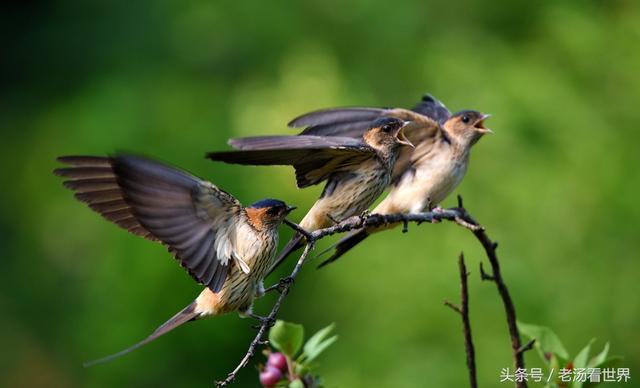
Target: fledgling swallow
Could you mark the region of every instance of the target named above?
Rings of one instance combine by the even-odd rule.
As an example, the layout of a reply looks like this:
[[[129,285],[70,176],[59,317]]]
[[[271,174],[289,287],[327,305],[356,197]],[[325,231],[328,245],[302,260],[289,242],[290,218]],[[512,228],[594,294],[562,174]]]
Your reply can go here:
[[[54,173],[67,179],[63,185],[75,192],[75,197],[108,220],[136,235],[162,243],[197,282],[207,286],[193,302],[154,331],[149,337],[127,349],[113,355],[85,364],[87,366],[112,360],[148,343],[188,321],[235,311],[252,316],[252,302],[263,293],[263,280],[272,265],[278,242],[278,227],[293,208],[281,201],[272,199],[261,200],[245,208],[236,198],[209,182],[198,178],[184,171],[141,157],[125,155],[112,157],[80,156],[65,156],[57,159],[69,167],[55,169]]]
[[[312,231],[327,227],[351,216],[362,213],[379,197],[390,182],[392,171],[402,145],[413,146],[404,136],[403,129],[408,123],[401,119],[383,117],[371,122],[358,139],[347,137],[326,137],[302,135],[296,136],[267,136],[232,139],[229,143],[239,151],[215,152],[207,154],[210,159],[230,163],[256,165],[292,165],[296,173],[297,185],[301,188],[327,181],[322,194],[300,223],[300,227],[307,231]],[[275,260],[273,269],[292,252],[302,246],[303,235],[297,233],[289,242]]]
[[[425,95],[420,103],[411,110],[399,108],[345,108],[329,109],[308,113],[293,120],[288,124],[293,127],[307,127],[300,133],[306,135],[311,134],[321,136],[358,136],[362,131],[366,123],[381,116],[398,117],[412,122],[405,129],[406,137],[416,146],[412,149],[403,149],[394,170],[391,190],[388,195],[372,212],[377,214],[410,213],[422,212],[440,203],[456,188],[466,173],[471,147],[485,134],[493,132],[484,126],[484,121],[490,116],[477,111],[465,110],[453,114],[439,101],[430,95]],[[335,246],[336,250],[332,256],[319,265],[323,266],[334,261],[367,237],[373,232],[397,226],[396,224],[354,231],[339,241]]]

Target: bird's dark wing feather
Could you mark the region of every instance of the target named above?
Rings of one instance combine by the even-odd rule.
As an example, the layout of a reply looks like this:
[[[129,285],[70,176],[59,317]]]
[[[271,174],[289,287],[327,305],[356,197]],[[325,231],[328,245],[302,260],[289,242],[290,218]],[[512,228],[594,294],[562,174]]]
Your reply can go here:
[[[311,126],[307,127],[298,134],[303,135],[332,136],[339,136],[355,138],[361,138],[366,131],[370,126],[373,120],[367,120],[365,121],[340,122]]]
[[[415,155],[422,153],[439,136],[443,135],[443,131],[437,121],[426,115],[400,108],[388,109],[364,108],[338,108],[309,113],[291,121],[296,125],[302,123],[310,125],[301,134],[313,134],[319,136],[338,135],[359,138],[366,130],[370,126],[370,122],[361,121],[349,121],[351,116],[355,120],[359,120],[367,114],[374,114],[378,116],[368,116],[373,120],[379,117],[396,117],[404,120],[411,121],[404,129],[405,136],[416,146],[415,150],[409,147],[402,147],[398,158],[395,164],[392,179],[397,180],[411,165]],[[443,105],[439,108],[439,101],[434,99],[427,101],[423,99],[423,109],[429,108],[432,113],[440,109],[445,109]],[[333,122],[330,120],[343,120]],[[233,143],[234,147],[239,148]]]
[[[68,179],[63,184],[74,191],[76,197],[104,217],[135,234],[165,244],[192,277],[215,292],[219,291],[224,283],[232,259],[229,253],[218,248],[226,245],[229,230],[235,226],[234,220],[238,220],[242,207],[234,197],[210,183],[177,169],[143,158],[131,156],[102,157],[80,156],[68,156],[57,159],[70,167],[56,169],[54,173]]]
[[[414,111],[400,108],[337,108],[322,110],[308,113],[297,118],[290,122],[289,125],[295,127],[302,125],[308,125],[299,135],[330,136],[337,136],[357,138],[361,138],[374,120],[383,117],[394,117],[409,121],[415,122],[415,124],[405,128],[403,133],[411,140],[412,132],[416,131],[421,132],[423,127],[429,128],[438,127],[438,122],[430,117]]]
[[[340,136],[356,138],[361,138],[372,122],[378,118],[383,117],[388,110],[384,108],[356,107],[348,107],[346,108],[338,108],[326,109],[310,112],[300,116],[294,119],[287,124],[291,127],[307,127],[299,134],[303,135],[326,136]]]
[[[395,117],[412,121],[404,130],[405,135],[416,146],[416,150],[406,147],[402,148],[394,168],[393,177],[394,182],[400,178],[410,167],[417,156],[423,154],[437,137],[444,136],[441,126],[451,117],[451,113],[444,104],[430,94],[425,94],[422,99],[411,111],[400,108],[386,108],[354,107],[325,109],[307,113],[294,119],[289,123],[290,127],[306,127],[299,135],[330,136],[338,136],[360,138],[369,127],[372,121],[381,117]],[[236,144],[231,144],[237,148]]]
[[[310,149],[333,148],[356,148],[365,146],[361,140],[348,137],[340,137],[336,136],[330,137],[308,136],[257,136],[255,137],[234,138],[229,140],[229,144],[237,149],[246,150],[251,150],[260,149],[258,150],[295,149],[301,150]]]
[[[450,118],[452,114],[444,104],[440,101],[430,94],[425,94],[420,101],[412,110],[430,118],[442,125]]]
[[[340,171],[348,171],[374,155],[374,150],[367,146],[360,140],[344,137],[294,136],[264,136],[262,137],[255,137],[231,139],[229,143],[240,150],[236,151],[216,152],[207,153],[207,157],[213,160],[236,164],[253,165],[290,165],[295,168],[298,187],[302,188],[317,184],[325,180],[333,173]]]
[[[295,118],[288,123],[288,126],[293,128],[313,126],[323,125],[335,123],[346,122],[365,121],[369,122],[375,120],[387,109],[383,108],[359,107],[335,108],[326,109],[310,112]]]

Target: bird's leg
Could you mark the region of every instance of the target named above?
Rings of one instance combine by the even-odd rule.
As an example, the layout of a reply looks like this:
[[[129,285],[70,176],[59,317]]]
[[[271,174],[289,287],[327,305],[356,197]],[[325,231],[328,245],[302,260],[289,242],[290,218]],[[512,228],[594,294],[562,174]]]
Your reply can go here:
[[[259,326],[253,326],[254,328],[259,329],[261,325],[265,325],[268,327],[272,327],[275,323],[275,319],[268,316],[266,317],[261,316],[253,313],[252,308],[252,306],[250,306],[245,309],[239,311],[240,316],[243,318],[249,317],[257,320],[261,323],[260,324]]]
[[[431,198],[428,198],[428,205],[427,207],[429,212],[437,213],[445,210],[442,208],[437,204],[433,204]],[[440,220],[436,219],[432,219],[431,223],[435,224],[440,222]]]
[[[275,319],[270,317],[269,316],[265,317],[252,313],[248,314],[246,314],[250,317],[259,321],[261,325],[265,325],[269,327],[273,326],[275,323]],[[260,327],[255,327],[258,328]]]
[[[441,212],[445,210],[437,204],[433,204],[429,198],[428,207],[427,205],[428,211],[435,212]]]
[[[263,297],[266,292],[265,288],[264,287],[264,283],[265,282],[262,281],[258,282],[256,287],[255,296],[256,299],[259,298]]]
[[[288,276],[288,277],[281,278],[277,283],[263,290],[264,292],[265,293],[271,291],[276,290],[280,293],[284,292],[286,286],[291,284],[295,281],[292,277]]]
[[[433,212],[443,212],[444,210],[443,208],[438,205],[434,207],[430,210]]]

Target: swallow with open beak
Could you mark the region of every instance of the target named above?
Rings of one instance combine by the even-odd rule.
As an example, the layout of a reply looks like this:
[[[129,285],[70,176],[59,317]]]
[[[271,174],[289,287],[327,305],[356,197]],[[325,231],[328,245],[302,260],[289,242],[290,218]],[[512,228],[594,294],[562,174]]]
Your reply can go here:
[[[382,116],[402,118],[411,122],[404,130],[407,137],[416,147],[402,150],[394,169],[391,189],[388,195],[371,213],[378,214],[409,213],[423,212],[435,206],[445,199],[458,185],[466,173],[471,148],[484,135],[493,131],[485,127],[484,122],[490,115],[471,110],[465,110],[452,114],[442,103],[428,93],[412,110],[397,108],[339,108],[316,111],[301,116],[288,123],[292,127],[306,127],[300,135],[333,136],[346,136],[357,137],[363,130],[367,123]],[[332,256],[323,262],[320,267],[336,260],[374,232],[397,226],[397,223],[374,228],[362,229],[350,233],[335,245],[335,251]]]
[[[61,157],[57,160],[69,166],[53,171],[57,175],[66,178],[64,185],[75,192],[75,197],[108,220],[136,235],[162,243],[197,282],[207,286],[193,302],[158,328],[144,340],[116,354],[85,364],[87,366],[112,360],[146,344],[189,321],[234,311],[261,319],[253,314],[251,309],[254,299],[264,293],[263,280],[273,263],[278,243],[278,227],[293,208],[283,202],[271,199],[262,200],[244,208],[236,198],[209,182],[198,178],[186,172],[149,159],[126,155],[118,155],[113,157],[75,156]]]
[[[394,166],[401,148],[414,147],[404,134],[403,130],[409,123],[399,118],[381,117],[369,123],[358,138],[302,135],[296,136],[267,136],[233,139],[229,142],[238,151],[214,152],[207,154],[210,159],[230,163],[254,165],[291,165],[295,169],[298,188],[303,188],[325,181],[327,182],[320,197],[298,225],[306,231],[312,231],[330,226],[351,216],[363,213],[383,192],[390,183]],[[303,236],[298,232],[282,250],[275,262],[273,268],[283,261],[290,253],[302,246]]]

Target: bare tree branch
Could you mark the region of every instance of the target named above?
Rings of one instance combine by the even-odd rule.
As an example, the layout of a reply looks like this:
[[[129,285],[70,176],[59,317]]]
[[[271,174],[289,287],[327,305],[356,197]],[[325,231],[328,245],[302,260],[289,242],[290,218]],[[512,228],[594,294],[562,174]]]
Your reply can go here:
[[[257,334],[250,344],[247,352],[235,369],[224,380],[216,382],[217,387],[223,387],[233,382],[238,372],[247,365],[255,353],[258,346],[267,343],[263,339],[268,329],[274,322],[277,314],[293,283],[311,250],[313,250],[317,241],[325,237],[366,227],[372,227],[389,224],[399,223],[403,224],[403,232],[407,232],[409,223],[433,223],[445,220],[453,222],[469,230],[473,233],[484,248],[492,268],[492,274],[488,274],[481,268],[481,279],[495,282],[504,305],[507,323],[511,339],[515,368],[524,368],[523,352],[531,348],[533,343],[522,345],[516,322],[515,309],[507,288],[502,277],[496,253],[497,244],[491,241],[480,224],[475,221],[467,212],[463,205],[462,198],[458,195],[458,207],[446,209],[434,209],[428,212],[411,214],[391,214],[387,215],[375,214],[356,216],[344,220],[333,226],[311,232],[307,232],[292,222],[286,222],[291,228],[305,236],[306,244],[303,252],[289,277],[284,278],[275,286],[268,289],[279,289],[280,295],[266,319],[262,321]],[[460,259],[461,273],[461,283],[464,288],[461,292],[461,308],[449,302],[444,303],[463,316],[463,322],[467,347],[467,363],[472,387],[476,387],[474,353],[468,316],[468,303],[467,274],[462,255]],[[518,388],[527,387],[526,382],[516,382]]]
[[[475,360],[475,352],[472,337],[469,313],[468,286],[467,284],[468,274],[464,260],[464,256],[461,252],[458,263],[460,276],[460,295],[461,303],[459,307],[446,300],[444,302],[445,305],[451,308],[461,316],[462,321],[466,355],[466,360],[469,377],[470,385],[471,388],[477,388],[477,380]]]

